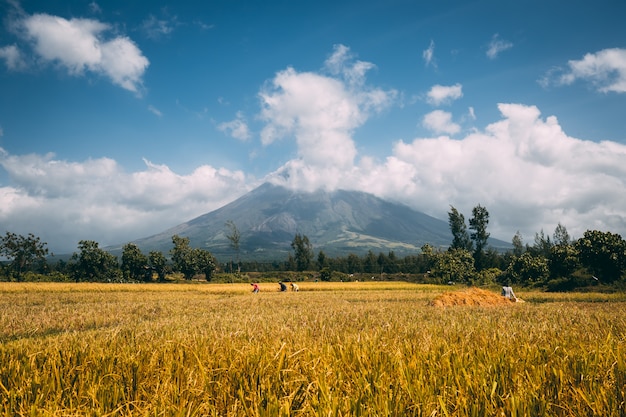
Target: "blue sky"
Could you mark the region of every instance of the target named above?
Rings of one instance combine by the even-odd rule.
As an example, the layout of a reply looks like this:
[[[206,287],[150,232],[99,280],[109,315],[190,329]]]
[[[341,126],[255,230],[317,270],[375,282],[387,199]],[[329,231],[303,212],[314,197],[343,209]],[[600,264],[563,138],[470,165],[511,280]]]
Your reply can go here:
[[[358,189],[407,205],[445,220],[451,204],[470,217],[472,207],[480,203],[489,210],[491,235],[507,241],[519,230],[530,245],[536,232],[552,233],[559,222],[576,238],[589,228],[626,234],[626,30],[623,24],[626,8],[624,1],[529,1],[519,2],[497,1],[265,1],[36,1],[0,0],[0,231],[37,234],[57,253],[74,251],[80,239],[97,240],[102,246],[121,243],[156,233],[224,205],[267,180],[296,189]]]

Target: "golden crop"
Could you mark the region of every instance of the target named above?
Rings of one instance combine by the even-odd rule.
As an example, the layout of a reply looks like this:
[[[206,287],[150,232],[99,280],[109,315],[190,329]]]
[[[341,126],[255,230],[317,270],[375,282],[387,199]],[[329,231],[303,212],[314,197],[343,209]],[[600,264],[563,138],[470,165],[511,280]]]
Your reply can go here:
[[[501,307],[459,307],[437,308],[427,305],[433,298],[451,288],[403,283],[303,283],[299,292],[278,293],[278,284],[261,283],[261,292],[253,295],[249,284],[0,284],[0,415],[9,416],[360,416],[622,416],[626,414],[626,296],[597,294],[561,295],[520,293],[527,303]]]

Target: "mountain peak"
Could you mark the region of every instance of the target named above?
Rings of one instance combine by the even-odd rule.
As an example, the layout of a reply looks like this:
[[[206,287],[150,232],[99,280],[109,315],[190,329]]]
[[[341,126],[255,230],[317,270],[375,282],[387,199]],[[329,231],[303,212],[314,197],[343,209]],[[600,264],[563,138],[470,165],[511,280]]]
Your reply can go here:
[[[448,246],[452,239],[447,223],[402,205],[386,201],[368,193],[342,190],[330,191],[299,192],[268,183],[267,182],[225,206],[155,235],[134,242],[144,251],[157,250],[167,253],[172,248],[171,237],[177,235],[189,238],[191,246],[204,248],[212,252],[218,259],[234,257],[234,253],[227,236],[231,233],[225,222],[232,221],[240,232],[240,255],[242,260],[281,260],[286,258],[291,249],[291,243],[296,233],[307,235],[316,252],[322,249],[328,256],[344,256],[350,253],[362,255],[371,250],[375,253],[393,251],[398,255],[414,254],[426,243],[436,246]]]

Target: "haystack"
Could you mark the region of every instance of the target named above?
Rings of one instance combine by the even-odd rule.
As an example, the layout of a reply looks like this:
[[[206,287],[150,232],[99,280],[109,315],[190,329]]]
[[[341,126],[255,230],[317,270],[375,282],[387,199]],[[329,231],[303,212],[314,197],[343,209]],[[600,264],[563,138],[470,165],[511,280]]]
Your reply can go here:
[[[501,306],[514,305],[515,301],[506,298],[497,293],[490,291],[481,289],[474,287],[470,287],[470,288],[462,290],[443,293],[428,304],[437,307],[442,307],[463,305],[468,306]]]

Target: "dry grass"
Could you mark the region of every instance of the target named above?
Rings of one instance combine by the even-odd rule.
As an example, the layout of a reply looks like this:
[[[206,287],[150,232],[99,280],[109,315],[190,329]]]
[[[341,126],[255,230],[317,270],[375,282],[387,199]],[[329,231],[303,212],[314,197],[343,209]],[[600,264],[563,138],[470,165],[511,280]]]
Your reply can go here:
[[[514,301],[504,297],[492,291],[473,287],[466,289],[446,292],[436,297],[430,304],[431,305],[437,307],[446,307],[463,305],[466,306],[479,306],[483,307],[494,306],[510,306],[515,305]]]
[[[70,284],[0,284],[0,415],[59,416],[193,416],[347,416],[358,415],[381,416],[588,415],[619,416],[626,415],[626,325],[624,296],[588,294],[581,301],[537,293],[520,293],[528,302],[511,308],[475,307],[436,309],[427,305],[450,288],[399,283],[366,283],[300,283],[300,293],[279,293],[277,284],[261,284],[261,294],[251,294],[249,284],[131,285]]]

